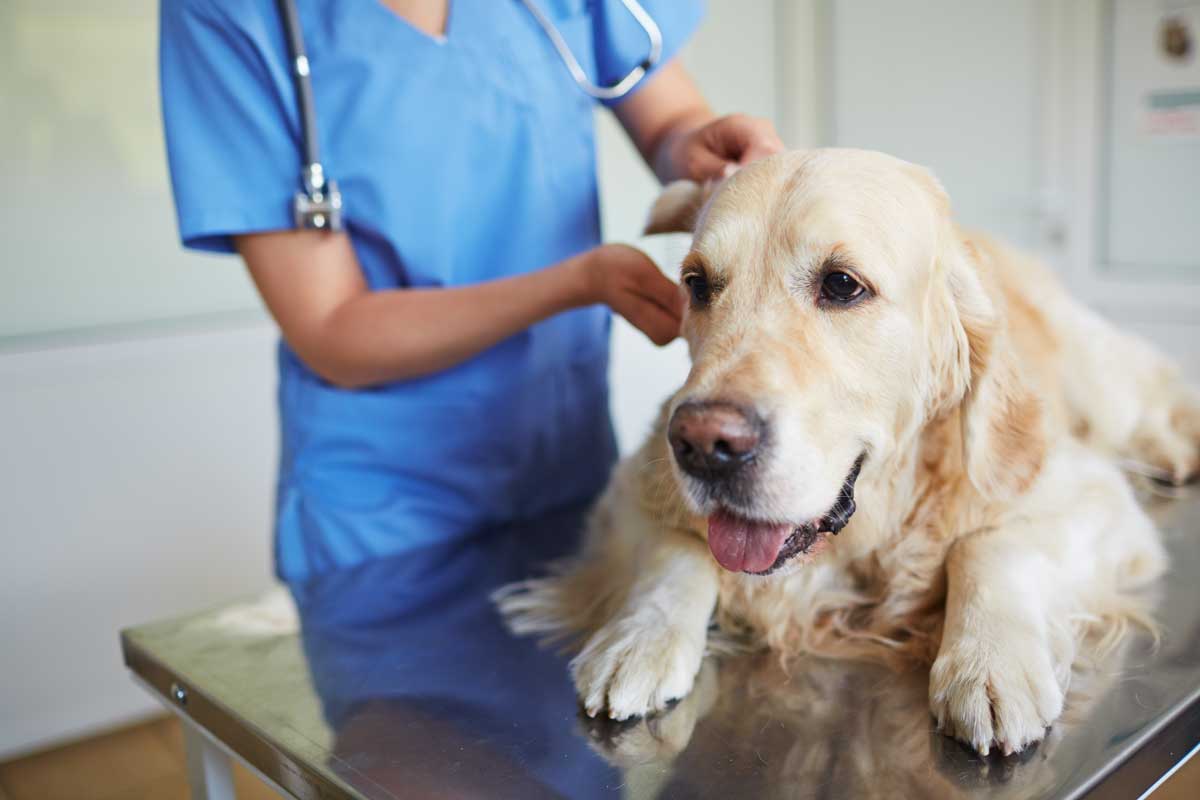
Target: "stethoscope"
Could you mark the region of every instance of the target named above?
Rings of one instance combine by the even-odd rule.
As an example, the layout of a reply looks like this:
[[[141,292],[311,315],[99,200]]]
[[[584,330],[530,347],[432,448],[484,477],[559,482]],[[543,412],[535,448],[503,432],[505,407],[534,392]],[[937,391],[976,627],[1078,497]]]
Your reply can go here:
[[[309,62],[307,58],[295,0],[277,0],[290,59],[300,118],[302,155],[301,190],[296,193],[293,203],[294,224],[298,228],[338,232],[343,229],[342,196],[335,181],[326,175],[320,157]],[[661,32],[654,20],[636,0],[620,0],[643,29],[649,41],[649,50],[646,58],[621,79],[609,86],[599,86],[591,82],[557,28],[532,0],[520,0],[551,42],[562,62],[579,88],[593,98],[604,100],[618,99],[629,93],[659,61],[663,45]]]

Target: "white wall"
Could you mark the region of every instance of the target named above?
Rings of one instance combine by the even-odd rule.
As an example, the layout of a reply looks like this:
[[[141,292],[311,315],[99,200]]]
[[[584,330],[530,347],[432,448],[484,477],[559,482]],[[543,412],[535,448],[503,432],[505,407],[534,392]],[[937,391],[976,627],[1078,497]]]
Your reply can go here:
[[[167,181],[165,149],[160,126],[157,78],[157,0],[6,0],[0,4],[0,94],[4,117],[0,129],[0,171],[5,183],[4,213],[0,217],[0,240],[6,245],[0,268],[0,337],[256,308],[254,289],[243,271],[180,253],[174,231],[174,213]],[[50,235],[47,227],[69,218],[69,235]]]
[[[156,0],[0,2],[0,173],[7,180],[0,238],[6,245],[0,273],[0,757],[151,710],[154,703],[124,674],[118,646],[118,629],[260,589],[270,583],[269,524],[276,433],[273,406],[273,328],[264,321],[244,271],[235,261],[183,253],[176,239],[158,110]]]
[[[273,329],[262,322],[225,329],[0,354],[0,414],[4,439],[0,451],[0,610],[0,757],[154,709],[149,697],[130,682],[121,664],[117,633],[122,627],[190,610],[269,585],[269,520],[276,439],[273,400]]]
[[[1035,31],[1037,0],[923,0],[898,3],[887,0],[846,0],[830,3],[829,77],[832,103],[828,132],[834,144],[882,150],[933,169],[948,190],[959,219],[1026,246],[1038,244],[1036,232],[1040,164],[1036,109],[1038,76]]]

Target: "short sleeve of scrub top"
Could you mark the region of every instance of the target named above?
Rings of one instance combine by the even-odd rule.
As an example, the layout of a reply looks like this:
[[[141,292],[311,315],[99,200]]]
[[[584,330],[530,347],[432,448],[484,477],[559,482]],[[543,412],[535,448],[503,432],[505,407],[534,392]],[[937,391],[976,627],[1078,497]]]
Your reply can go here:
[[[519,0],[450,0],[445,37],[421,33],[377,0],[296,0],[311,70],[322,162],[342,190],[347,232],[370,289],[459,286],[540,269],[600,243],[592,102],[575,84],[548,39]],[[346,391],[321,380],[282,341],[279,350],[281,445],[275,531],[276,572],[292,579],[472,533],[501,523],[587,501],[602,489],[616,454],[607,408],[608,311],[592,306],[557,315],[442,373],[364,390]],[[161,6],[160,62],[164,127],[181,240],[190,248],[232,253],[234,235],[291,228],[291,201],[300,184],[300,132],[287,52],[274,0],[164,0]],[[594,82],[617,80],[646,58],[648,38],[620,0],[538,0]],[[663,65],[690,36],[703,14],[701,2],[642,0],[663,33]]]
[[[280,23],[268,16],[246,14],[236,22],[228,4],[168,0],[162,4],[160,46],[163,92],[163,113],[171,175],[181,240],[194,249],[232,252],[231,234],[287,229],[292,225],[290,203],[298,185],[300,155],[295,108],[285,61],[281,64],[268,59],[278,54],[265,45],[279,34],[270,27]]]

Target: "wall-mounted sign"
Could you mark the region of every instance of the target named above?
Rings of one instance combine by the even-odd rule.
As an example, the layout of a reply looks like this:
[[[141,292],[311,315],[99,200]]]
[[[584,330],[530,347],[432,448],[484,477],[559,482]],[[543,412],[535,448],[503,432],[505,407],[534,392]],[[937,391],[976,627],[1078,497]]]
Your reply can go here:
[[[1112,46],[1118,54],[1122,72],[1113,74],[1113,84],[1123,85],[1126,91],[1114,97],[1115,100],[1128,99],[1137,105],[1128,118],[1138,120],[1138,132],[1143,138],[1159,141],[1200,139],[1200,55],[1196,52],[1200,44],[1200,3],[1165,0],[1160,2],[1119,3],[1113,19]]]

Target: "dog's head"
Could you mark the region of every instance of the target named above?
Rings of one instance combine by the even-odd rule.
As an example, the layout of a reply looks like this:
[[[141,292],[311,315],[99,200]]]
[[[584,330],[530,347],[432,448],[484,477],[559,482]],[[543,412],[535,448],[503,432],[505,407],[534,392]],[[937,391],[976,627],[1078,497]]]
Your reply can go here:
[[[1003,344],[999,313],[950,217],[945,193],[926,170],[882,154],[848,149],[785,153],[745,167],[706,199],[698,186],[691,203],[677,185],[651,221],[659,230],[679,226],[662,217],[680,213],[695,219],[694,246],[681,267],[681,283],[690,300],[682,328],[694,363],[687,381],[670,404],[668,430],[676,477],[691,510],[708,518],[708,542],[714,556],[726,569],[764,574],[817,555],[851,519],[860,471],[878,481],[933,416],[963,410],[964,468],[979,492],[997,496],[1023,488],[1041,462],[1037,443],[1021,439],[1039,425],[1036,398],[1024,390]]]

